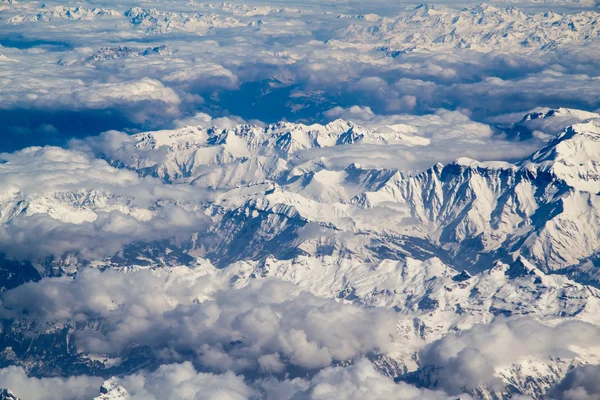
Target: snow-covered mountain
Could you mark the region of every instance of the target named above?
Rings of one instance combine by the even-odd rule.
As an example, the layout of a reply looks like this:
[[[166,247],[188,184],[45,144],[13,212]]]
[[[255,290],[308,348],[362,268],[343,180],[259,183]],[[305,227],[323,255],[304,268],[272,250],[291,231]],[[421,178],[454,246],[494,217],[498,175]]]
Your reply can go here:
[[[421,5],[411,12],[394,19],[382,18],[374,24],[351,26],[340,32],[340,39],[348,42],[371,43],[381,46],[390,54],[423,50],[469,49],[483,52],[504,50],[517,51],[549,50],[570,42],[578,42],[591,40],[599,36],[598,22],[599,14],[593,11],[585,11],[574,14],[561,14],[552,11],[538,14],[527,14],[515,8],[498,8],[485,4],[460,10],[438,5]]]
[[[116,379],[112,378],[102,384],[100,391],[100,395],[94,398],[94,400],[126,400],[131,399],[131,397],[125,388],[120,385]]]
[[[165,0],[81,2],[0,0],[0,183],[0,400],[179,400],[196,399],[275,400],[386,399],[411,400],[596,400],[600,398],[600,107],[598,86],[599,14],[595,0],[498,1],[490,5],[464,1],[421,6],[385,1],[226,2]]]
[[[81,6],[64,6],[60,5],[52,6],[47,6],[43,5],[38,9],[25,5],[26,13],[18,14],[9,18],[6,23],[13,24],[21,24],[29,22],[45,22],[59,19],[90,21],[97,18],[108,17],[118,17],[122,15],[117,10],[101,8],[89,8]],[[17,9],[21,10],[20,3]]]
[[[19,400],[19,399],[14,393],[7,389],[0,389],[0,399],[3,400]]]
[[[59,65],[70,65],[77,64],[92,65],[104,61],[130,57],[142,57],[154,55],[169,56],[173,53],[167,45],[160,45],[162,46],[151,47],[141,50],[125,46],[111,47],[104,47],[93,53],[80,59],[74,60],[60,60]]]
[[[193,246],[199,254],[223,265],[240,260],[260,260],[270,255],[285,258],[301,255],[349,255],[365,260],[439,257],[458,270],[476,271],[489,268],[496,261],[511,262],[521,255],[545,272],[562,271],[586,280],[597,280],[588,262],[599,252],[600,240],[596,227],[599,213],[600,169],[600,125],[593,119],[565,128],[543,148],[518,163],[482,162],[461,158],[447,165],[438,164],[420,173],[407,173],[397,169],[369,168],[353,163],[347,166],[329,165],[327,155],[347,147],[377,153],[379,147],[394,143],[414,143],[419,137],[364,128],[339,119],[327,125],[308,125],[286,123],[264,126],[242,125],[227,129],[192,127],[127,136],[102,137],[78,144],[81,148],[107,160],[115,174],[130,169],[142,177],[155,177],[176,188],[178,199],[136,206],[134,199],[109,189],[63,190],[33,194],[21,191],[5,193],[0,215],[4,224],[43,215],[68,224],[97,223],[99,215],[116,211],[145,222],[167,207],[184,207],[210,218],[209,236],[194,236]],[[546,118],[566,113],[572,115],[574,111],[546,111]],[[527,114],[520,122],[543,118],[535,114]]]
[[[229,28],[245,26],[241,21],[233,17],[227,17],[214,14],[190,13],[178,13],[161,11],[154,8],[144,9],[138,7],[134,7],[127,10],[124,15],[129,18],[132,25],[138,29],[142,29],[148,34],[154,35],[167,33],[173,31],[193,32],[200,34],[206,34],[210,29],[217,28]]]
[[[422,262],[412,259],[402,262],[386,260],[374,265],[350,259],[341,260],[330,257],[319,258],[304,256],[288,261],[270,259],[262,263],[239,262],[222,269],[215,268],[209,262],[199,259],[193,267],[160,268],[151,270],[135,268],[110,276],[94,275],[95,279],[127,279],[144,286],[150,272],[155,282],[162,282],[167,291],[154,294],[160,297],[166,295],[171,307],[204,307],[203,303],[210,304],[210,290],[190,292],[183,287],[194,286],[210,277],[215,289],[230,287],[243,288],[258,282],[270,282],[275,278],[297,284],[303,289],[324,298],[334,298],[343,303],[364,305],[370,308],[389,308],[394,310],[395,340],[392,346],[383,351],[370,354],[372,361],[381,372],[396,379],[409,381],[435,379],[435,372],[419,358],[420,351],[454,332],[466,332],[478,326],[486,326],[501,317],[532,318],[552,324],[567,320],[599,325],[598,312],[600,306],[600,291],[574,282],[562,276],[545,274],[522,259],[511,265],[498,264],[490,270],[472,276],[465,272],[460,273],[446,266],[438,258]],[[81,347],[80,338],[102,334],[115,322],[81,324],[74,326],[59,324],[50,330],[46,324],[39,325],[26,317],[21,321],[5,321],[3,329],[7,334],[3,341],[11,348],[0,355],[1,363],[17,363],[36,373],[47,374],[51,369],[62,374],[101,373],[123,374],[140,365],[153,366],[161,356],[160,350],[149,347],[134,347],[118,353],[94,353]],[[557,360],[545,354],[521,355],[508,359],[493,375],[518,392],[538,396],[563,377],[571,366],[597,362],[597,354],[594,349],[572,347],[572,353],[564,354]],[[126,398],[126,391],[113,379],[103,385],[99,399]],[[503,398],[502,389],[494,390],[483,385],[470,389],[474,394],[488,393],[478,398]],[[247,338],[240,341],[245,346],[253,346],[254,333],[246,332]],[[125,294],[112,294],[117,305],[126,298]],[[32,342],[28,337],[39,329],[44,331]],[[18,307],[12,298],[8,304]],[[247,329],[234,324],[235,329]],[[97,295],[90,293],[92,302]]]
[[[408,174],[400,170],[366,168],[354,163],[344,168],[328,166],[326,154],[341,146],[357,146],[377,153],[377,144],[414,143],[415,138],[396,133],[392,135],[362,128],[352,123],[339,120],[324,126],[283,123],[261,127],[245,125],[229,129],[191,127],[134,135],[101,154],[98,147],[92,149],[116,166],[126,167],[141,174],[158,177],[169,183],[184,183],[217,191],[207,209],[214,223],[211,231],[219,240],[201,245],[209,258],[230,262],[245,258],[260,259],[276,251],[278,256],[297,254],[351,254],[365,260],[392,256],[401,259],[408,255],[419,258],[437,256],[459,269],[477,271],[487,268],[496,260],[511,261],[522,255],[546,272],[564,270],[578,265],[598,252],[600,244],[597,230],[599,181],[600,127],[593,117],[590,121],[569,126],[538,151],[518,163],[480,162],[463,158],[447,165],[438,164],[420,173]],[[546,111],[547,120],[564,114],[575,115],[576,111]],[[544,118],[535,114],[527,114],[520,122]],[[252,245],[241,251],[238,243],[249,240]]]
[[[411,384],[489,399],[509,398],[516,393],[540,398],[576,366],[599,363],[595,346],[600,304],[596,263],[599,257],[600,127],[596,114],[564,109],[543,109],[519,116],[514,125],[543,121],[536,129],[550,133],[549,126],[573,122],[531,155],[517,162],[480,162],[465,158],[417,172],[330,162],[332,153],[367,152],[374,158],[386,146],[423,147],[430,142],[414,126],[365,128],[341,119],[325,125],[307,125],[284,122],[271,125],[240,125],[230,128],[189,127],[130,135],[113,132],[71,143],[71,149],[32,148],[3,156],[0,210],[4,274],[15,281],[4,286],[1,365],[18,365],[35,375],[100,374],[108,378],[182,359],[180,355],[195,351],[185,337],[199,334],[168,329],[188,329],[169,319],[178,313],[205,318],[213,301],[234,301],[235,306],[223,304],[221,326],[197,324],[223,354],[235,361],[236,371],[259,379],[268,361],[237,360],[264,343],[252,324],[240,323],[243,301],[268,301],[282,328],[305,329],[309,336],[322,330],[301,325],[293,316],[298,304],[319,304],[312,314],[348,305],[356,317],[380,326],[372,331],[359,332],[361,346],[347,350],[333,349],[327,365],[346,365],[366,356],[383,375]],[[460,360],[446,359],[442,350],[448,340],[463,341],[485,328],[500,339],[507,332],[515,347],[533,345],[519,342],[529,329],[543,330],[550,337],[565,324],[583,324],[569,329],[589,333],[526,354],[484,354],[495,367],[456,388],[448,375]],[[146,285],[161,291],[152,296],[165,302],[147,309],[159,322],[154,333],[139,332],[157,340],[152,344],[132,344],[125,324],[140,311],[129,303]],[[310,361],[296,358],[289,347],[278,347],[276,370],[310,376]],[[42,296],[34,304],[63,304],[48,300],[64,290],[82,298],[67,300],[64,306],[75,311],[30,310],[27,305],[29,284]],[[289,282],[312,298],[296,301],[296,293],[274,300],[255,299],[270,291],[259,285],[282,285]],[[99,399],[126,398],[127,392],[115,377],[104,385]],[[30,246],[45,254],[20,252],[31,228],[46,246]],[[196,356],[199,371],[214,369],[207,347]],[[332,343],[318,335],[310,339],[326,349]],[[89,269],[107,270],[104,276],[89,275]],[[14,276],[28,262],[30,274]],[[359,329],[339,315],[348,330]],[[110,286],[138,282],[139,288]],[[568,343],[589,340],[589,347]],[[239,292],[251,297],[236,302]],[[118,341],[107,340],[120,332]],[[183,337],[173,344],[169,337]]]

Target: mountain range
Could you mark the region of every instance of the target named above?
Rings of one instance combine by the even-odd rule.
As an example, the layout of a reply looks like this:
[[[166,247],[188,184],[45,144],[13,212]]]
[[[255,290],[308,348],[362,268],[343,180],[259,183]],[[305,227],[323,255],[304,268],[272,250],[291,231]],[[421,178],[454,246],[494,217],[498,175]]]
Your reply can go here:
[[[34,186],[4,188],[0,198],[0,218],[4,234],[17,235],[30,223],[53,224],[53,232],[80,235],[95,226],[96,241],[103,242],[103,234],[106,215],[149,226],[153,233],[137,228],[117,243],[123,250],[107,252],[67,250],[49,257],[28,257],[4,248],[3,274],[6,290],[47,276],[70,279],[88,266],[132,275],[148,271],[171,280],[210,275],[231,289],[273,279],[291,282],[312,295],[362,307],[392,310],[396,318],[395,332],[401,344],[380,352],[370,351],[365,354],[383,375],[431,389],[443,384],[445,378],[423,352],[452,333],[460,334],[505,318],[527,318],[553,325],[572,320],[599,326],[600,294],[599,256],[600,126],[596,114],[564,109],[533,110],[514,121],[509,130],[529,133],[570,123],[533,154],[514,162],[480,162],[465,158],[419,171],[369,167],[353,162],[345,166],[330,162],[330,155],[351,149],[376,155],[383,145],[426,146],[428,140],[405,126],[366,128],[340,119],[325,125],[307,125],[285,122],[269,125],[240,125],[228,128],[192,126],[129,136],[115,132],[72,142],[69,150],[29,149],[9,155],[0,166],[15,175],[32,168],[31,160],[46,160],[37,167],[49,174],[79,159],[82,179],[76,190],[49,185],[47,179]],[[10,312],[3,321],[2,342],[6,350],[0,354],[1,365],[18,364],[34,375],[100,374],[110,378],[158,363],[152,347],[137,346],[99,354],[77,347],[74,338],[103,329],[98,322],[46,324],[25,314],[18,318]],[[541,354],[506,360],[493,375],[503,383],[499,388],[486,384],[462,388],[478,398],[495,399],[522,393],[540,398],[574,368],[597,362],[595,350],[582,348],[557,357]],[[162,218],[179,222],[193,212],[195,222],[183,231],[166,229],[157,222]],[[108,384],[98,399],[126,398],[119,386]],[[86,179],[84,164],[92,162],[98,176]],[[69,179],[76,183],[78,174],[69,173]],[[531,140],[528,134],[514,140]]]

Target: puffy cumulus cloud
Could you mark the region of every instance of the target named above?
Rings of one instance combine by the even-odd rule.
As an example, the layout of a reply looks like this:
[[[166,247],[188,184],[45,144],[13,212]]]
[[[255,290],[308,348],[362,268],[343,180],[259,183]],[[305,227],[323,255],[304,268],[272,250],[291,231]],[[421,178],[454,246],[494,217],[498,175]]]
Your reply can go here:
[[[474,121],[464,112],[441,109],[433,113],[422,115],[400,114],[375,114],[370,107],[362,107],[356,105],[348,108],[336,107],[327,111],[323,114],[329,118],[341,118],[353,121],[365,127],[379,131],[385,129],[391,130],[396,129],[401,133],[417,135],[435,142],[447,140],[460,140],[464,142],[484,142],[492,139],[493,135],[492,128],[487,124]]]
[[[141,178],[133,172],[112,167],[102,160],[92,158],[81,152],[52,147],[30,148],[11,154],[0,154],[0,191],[2,198],[0,205],[0,218],[3,223],[0,227],[0,251],[20,259],[44,259],[49,256],[59,256],[66,252],[74,252],[86,259],[113,255],[128,243],[168,239],[186,240],[193,232],[203,231],[208,225],[208,219],[197,204],[204,196],[203,192],[189,186],[169,186],[154,178]]]
[[[196,65],[192,64],[186,67],[182,67],[164,76],[162,79],[166,82],[184,83],[192,85],[196,82],[202,83],[204,81],[205,85],[214,87],[215,86],[232,89],[236,88],[238,81],[238,77],[231,71],[218,64],[204,64]]]
[[[316,72],[305,74],[303,64],[306,59],[287,66],[296,75],[296,82],[309,87],[318,85],[330,102],[348,107],[350,102],[370,107],[379,113],[417,112],[421,113],[442,108],[471,110],[478,119],[484,120],[501,113],[526,110],[542,105],[595,109],[599,104],[593,93],[598,83],[594,78],[595,72],[588,68],[585,73],[558,65],[566,61],[557,56],[541,55],[536,63],[530,63],[531,56],[492,53],[484,54],[468,51],[460,51],[453,55],[421,53],[402,54],[394,58],[380,58],[377,63],[371,47],[365,55],[365,49],[352,48],[334,49],[348,57],[354,52],[353,59],[346,62],[343,70],[331,60]],[[306,56],[312,61],[320,60],[318,51]]]
[[[221,129],[229,129],[235,127],[235,126],[249,123],[240,117],[234,116],[213,117],[205,113],[200,112],[192,116],[175,121],[175,127],[196,126],[201,126],[207,128],[215,127]],[[260,121],[253,120],[250,123],[257,125],[263,125]]]
[[[2,177],[0,190],[4,193],[19,192],[30,194],[37,194],[58,191],[77,190],[87,186],[100,190],[105,189],[113,189],[129,187],[143,181],[133,172],[112,167],[104,160],[92,158],[81,152],[71,151],[56,147],[31,147],[15,153],[1,153],[0,173]],[[148,189],[152,181],[148,180]]]
[[[366,106],[362,107],[362,106],[355,105],[350,107],[345,108],[338,106],[324,112],[324,116],[332,120],[340,118],[348,120],[355,121],[363,123],[371,120],[377,117],[370,107]]]
[[[328,367],[323,369],[310,379],[302,378],[279,380],[272,378],[249,381],[242,375],[237,375],[230,371],[222,374],[198,372],[192,363],[164,364],[154,371],[144,371],[109,380],[110,384],[102,385],[110,391],[108,395],[118,393],[132,400],[157,400],[161,399],[178,400],[246,400],[250,399],[281,400],[355,400],[367,398],[377,400],[397,399],[402,400],[452,400],[456,398],[443,392],[417,388],[405,383],[398,383],[376,371],[371,363],[365,359],[360,359],[352,365],[344,367]],[[24,399],[43,400],[89,400],[97,394],[103,378],[82,376],[64,379],[58,378],[39,378],[28,377],[22,368],[11,367],[0,370],[0,386],[9,387],[14,393]],[[471,400],[469,395],[462,394],[460,399]]]
[[[329,368],[322,371],[311,380],[311,385],[308,391],[308,398],[316,400],[339,399],[357,400],[366,398],[379,400],[390,399],[415,400],[419,399],[426,400],[435,400],[450,399],[446,393],[419,389],[411,385],[404,383],[395,384],[391,379],[385,377],[376,371],[368,360],[361,360],[354,365],[346,368]],[[463,396],[465,400],[469,399],[469,396]]]
[[[329,119],[341,118],[352,121],[371,130],[382,137],[397,138],[385,146],[360,143],[352,146],[338,147],[334,149],[320,149],[313,152],[314,157],[321,156],[330,166],[341,167],[356,162],[371,167],[398,168],[402,170],[424,170],[438,162],[445,163],[450,162],[460,157],[468,157],[480,160],[497,160],[512,161],[519,160],[533,153],[543,145],[544,141],[535,139],[519,142],[518,146],[503,135],[496,133],[490,125],[472,120],[466,111],[453,111],[442,109],[430,114],[421,115],[401,114],[376,114],[371,108],[356,105],[346,108],[336,107],[324,112],[325,117]]]
[[[52,110],[110,109],[118,107],[130,112],[135,118],[142,118],[142,108],[155,107],[155,112],[162,112],[166,115],[175,116],[178,112],[178,106],[182,102],[173,89],[164,86],[160,81],[145,77],[138,80],[100,83],[96,82],[90,83],[80,79],[52,79],[40,85],[37,81],[26,80],[16,85],[7,85],[7,90],[4,90],[0,96],[0,101],[4,110],[15,108],[33,109],[38,108]]]
[[[90,108],[109,108],[114,104],[121,105],[138,102],[149,101],[157,101],[162,103],[167,106],[176,106],[180,103],[180,99],[172,89],[166,87],[159,81],[147,78],[142,78],[141,80],[132,82],[107,83],[97,84],[91,87],[87,87],[72,93],[76,104],[82,104]]]
[[[559,400],[591,400],[600,398],[600,365],[587,365],[572,369],[560,383],[550,392],[550,396]]]
[[[78,376],[63,378],[39,378],[29,377],[23,368],[11,366],[11,367],[0,369],[0,387],[4,388],[8,388],[16,394],[20,399],[35,400],[78,400],[91,399],[98,394],[98,389],[104,380],[98,377]]]
[[[204,368],[214,371],[251,371],[261,374],[282,373],[289,365],[308,370],[320,369],[338,361],[350,360],[373,351],[389,352],[395,344],[396,313],[385,309],[367,309],[322,298],[301,291],[293,284],[274,280],[254,281],[241,289],[216,288],[201,277],[191,279],[189,274],[165,279],[163,272],[139,271],[126,274],[110,271],[102,273],[92,269],[78,272],[76,279],[60,278],[45,279],[37,283],[28,283],[5,293],[2,298],[3,313],[4,317],[32,319],[54,323],[99,319],[103,321],[99,330],[82,329],[73,333],[78,349],[95,354],[114,354],[132,346],[151,346],[158,357],[166,361],[179,361],[187,357]]]
[[[75,255],[79,261],[90,261],[116,255],[129,244],[146,243],[161,240],[171,241],[175,245],[184,245],[194,233],[205,230],[208,225],[208,218],[201,212],[190,212],[180,207],[169,207],[155,212],[146,220],[117,211],[103,212],[96,212],[93,221],[75,223],[62,221],[47,215],[39,214],[14,218],[11,222],[0,227],[0,251],[8,256],[19,260],[42,261],[49,257],[58,258],[68,254]]]
[[[243,376],[238,376],[231,372],[219,375],[197,372],[192,364],[188,362],[180,364],[161,365],[156,371],[149,373],[142,373],[125,377],[119,381],[130,395],[132,400],[159,400],[163,399],[178,400],[196,399],[201,400],[221,399],[226,400],[244,400],[252,398],[258,398],[257,392],[245,383]]]
[[[391,399],[406,400],[444,400],[452,398],[445,393],[419,389],[413,386],[403,383],[398,384],[376,371],[368,360],[363,359],[348,367],[326,367],[310,380],[301,378],[279,381],[274,379],[260,380],[252,383],[244,382],[244,378],[230,373],[216,375],[196,372],[190,363],[163,365],[155,372],[129,376],[121,379],[120,383],[128,392],[134,400],[140,399],[149,400],[168,398],[174,400],[193,399],[221,399],[234,400],[238,399],[297,400],[330,400],[339,399],[350,400],[367,398],[377,400]],[[470,396],[464,396],[463,399],[468,400]]]
[[[495,390],[501,390],[504,385],[498,374],[499,369],[506,368],[527,359],[536,359],[542,362],[551,362],[551,359],[574,360],[581,354],[597,351],[600,347],[600,330],[597,326],[577,321],[567,321],[554,326],[548,326],[531,319],[522,318],[518,319],[499,319],[488,325],[478,325],[471,329],[455,335],[449,335],[429,345],[419,353],[420,365],[434,367],[439,387],[451,393],[458,393],[464,390],[471,390],[480,385],[485,385]]]
[[[186,267],[176,267],[168,271],[143,270],[130,273],[121,273],[110,270],[103,272],[93,268],[83,269],[75,279],[65,278],[47,278],[37,285],[26,284],[13,291],[6,292],[2,298],[3,312],[6,317],[18,317],[23,310],[33,307],[28,318],[59,323],[65,323],[69,321],[82,322],[93,316],[106,318],[117,313],[121,315],[118,319],[122,321],[129,317],[143,321],[144,317],[150,320],[168,311],[172,311],[179,304],[190,305],[196,299],[205,299],[221,287],[221,283],[216,280],[211,281],[207,275],[194,272]],[[23,301],[28,304],[16,306]]]
[[[204,193],[187,186],[174,186],[161,184],[161,181],[152,177],[140,177],[135,172],[111,166],[104,160],[92,157],[82,151],[51,147],[32,147],[13,153],[0,153],[0,192],[12,195],[19,193],[29,198],[61,192],[67,192],[87,189],[108,192],[116,196],[130,197],[133,206],[146,207],[160,200],[169,200],[177,202],[196,201],[204,199]],[[116,132],[110,132],[98,139],[108,147],[113,143],[119,143],[126,140],[129,136]]]
[[[583,74],[570,74],[549,70],[548,70],[519,79],[503,79],[496,77],[489,77],[479,82],[473,83],[461,83],[439,90],[435,94],[451,100],[456,104],[472,110],[479,110],[480,114],[486,112],[495,114],[514,110],[517,105],[520,109],[527,110],[542,105],[553,107],[561,106],[593,110],[598,107],[598,99],[596,95],[597,78]],[[564,90],[566,84],[569,90]],[[513,100],[509,105],[508,99]]]

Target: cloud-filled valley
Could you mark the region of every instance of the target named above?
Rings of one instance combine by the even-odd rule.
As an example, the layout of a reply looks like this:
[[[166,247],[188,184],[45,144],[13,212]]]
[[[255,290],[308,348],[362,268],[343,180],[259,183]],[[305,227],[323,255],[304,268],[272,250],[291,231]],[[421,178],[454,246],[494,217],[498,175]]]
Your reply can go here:
[[[413,3],[342,1],[86,1],[73,3],[0,0],[0,400],[257,399],[599,399],[600,329],[600,13],[594,0]]]

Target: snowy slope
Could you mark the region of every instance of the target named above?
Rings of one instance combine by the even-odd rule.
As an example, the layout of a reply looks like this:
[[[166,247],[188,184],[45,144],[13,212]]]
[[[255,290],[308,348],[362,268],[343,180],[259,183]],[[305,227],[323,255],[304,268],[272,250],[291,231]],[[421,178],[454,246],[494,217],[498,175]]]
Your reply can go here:
[[[210,29],[217,28],[229,28],[245,26],[240,20],[232,17],[223,17],[216,14],[188,13],[164,12],[155,8],[143,9],[138,7],[134,7],[127,10],[124,15],[130,19],[130,23],[137,29],[142,29],[146,34],[153,35],[163,34],[174,31],[192,32],[198,34],[206,34]]]
[[[214,194],[201,203],[212,220],[209,238],[199,237],[196,245],[200,253],[222,264],[244,259],[261,259],[273,254],[281,258],[297,255],[336,255],[349,254],[364,260],[412,257],[424,259],[436,256],[458,269],[477,271],[489,268],[497,259],[509,263],[521,254],[545,272],[568,269],[594,256],[600,248],[598,229],[600,178],[600,127],[593,114],[563,109],[527,114],[521,121],[543,120],[564,124],[564,118],[589,121],[569,126],[538,151],[518,163],[484,162],[461,158],[445,166],[440,164],[416,174],[385,168],[367,168],[355,163],[343,168],[329,165],[322,153],[355,146],[376,156],[379,147],[391,143],[415,142],[397,135],[392,140],[385,129],[370,130],[339,119],[327,125],[278,124],[265,126],[242,125],[227,129],[192,127],[127,136],[117,136],[90,143],[85,149],[105,159],[114,166],[134,170],[140,175],[157,177],[169,184],[189,184],[198,189],[209,189]],[[5,221],[15,212],[4,211]]]

